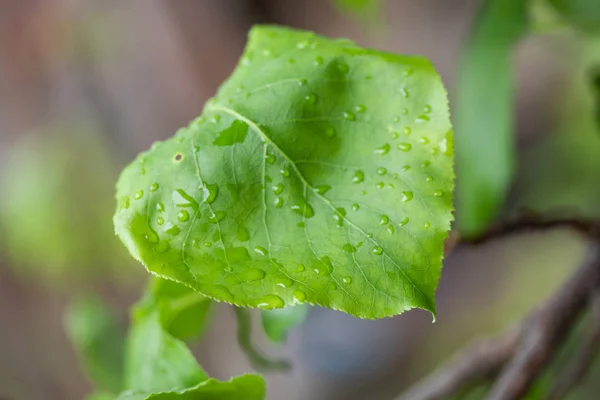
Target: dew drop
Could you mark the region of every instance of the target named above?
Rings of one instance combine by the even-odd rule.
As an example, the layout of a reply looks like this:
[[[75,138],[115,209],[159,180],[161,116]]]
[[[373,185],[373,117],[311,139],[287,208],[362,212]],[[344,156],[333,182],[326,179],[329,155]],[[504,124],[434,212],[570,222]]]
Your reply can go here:
[[[300,79],[298,83],[299,83],[299,87],[300,85],[301,87],[306,86],[307,82],[307,80],[305,79]]]
[[[322,65],[324,61],[323,59],[324,58],[320,56],[316,56],[315,59],[314,64],[317,65]]]
[[[390,234],[394,234],[395,233],[395,229],[393,225],[389,225],[387,228],[387,230]]]
[[[375,149],[375,153],[380,155],[384,155],[390,152],[391,147],[389,143],[387,143],[383,145],[382,146]]]
[[[444,192],[441,190],[437,190],[434,192],[434,196],[438,197],[442,197],[444,196]]]
[[[304,302],[306,298],[306,294],[304,292],[300,291],[294,291],[293,294],[293,298],[298,302]]]
[[[300,41],[302,42],[298,42],[296,46],[299,49],[304,49],[308,46],[308,42],[306,41]]]
[[[361,170],[356,170],[352,180],[355,183],[362,183],[364,180],[364,172]]]
[[[142,198],[144,194],[144,191],[142,190],[138,190],[135,195],[134,198],[134,199],[138,200]]]
[[[274,202],[276,208],[282,208],[284,204],[284,201],[282,197],[277,197]]]
[[[392,131],[391,133],[392,139],[397,139],[399,137],[399,133],[396,131]]]
[[[367,236],[368,238],[372,238],[373,236],[373,234],[372,233],[368,233]]]
[[[356,119],[356,117],[354,113],[350,111],[345,111],[343,114],[344,119],[350,121],[355,121]]]
[[[409,111],[408,108],[403,108],[402,110],[402,114],[404,115],[408,115]]]
[[[203,188],[203,201],[207,203],[208,204],[213,204],[217,197],[219,192],[219,188],[217,184],[206,184],[206,182]]]
[[[403,130],[404,135],[408,136],[409,135],[410,135],[412,131],[410,127],[406,126]]]
[[[402,151],[407,152],[411,150],[412,146],[410,143],[402,142],[397,145],[397,148]]]
[[[344,276],[346,277],[342,278],[342,282],[346,284],[350,284],[352,282],[352,278],[349,276]]]
[[[156,207],[157,211],[162,212],[164,212],[165,208],[164,203],[160,202],[157,202]]]
[[[278,195],[282,193],[284,189],[284,185],[282,183],[278,183],[280,184],[275,185],[272,187],[274,194]]]
[[[354,253],[356,252],[356,248],[351,244],[349,243],[345,243],[342,247],[343,251],[350,253]]]
[[[265,158],[266,162],[270,164],[274,164],[276,160],[276,158],[274,155],[270,154],[269,154],[265,156]]]
[[[245,227],[240,225],[237,229],[236,234],[237,239],[242,242],[246,242],[246,241],[250,240],[251,237],[249,232]]]
[[[425,161],[421,164],[422,167],[426,167],[430,165],[430,161],[427,160]]]
[[[255,252],[262,256],[265,256],[267,253],[267,249],[261,246],[256,246],[254,249]]]
[[[401,226],[405,226],[407,223],[408,225],[409,219],[410,218],[406,217],[401,221],[400,221],[399,225]]]
[[[298,273],[304,272],[305,270],[305,266],[303,264],[299,264],[296,268],[295,272],[296,271]]]
[[[122,196],[121,199],[121,207],[124,209],[128,209],[130,206],[130,198],[127,196]]]
[[[325,256],[321,258],[322,259],[314,262],[312,267],[313,271],[319,275],[326,276],[326,275],[330,275],[333,269],[333,266],[329,257]]]
[[[307,218],[310,218],[314,216],[314,210],[311,205],[306,202],[302,202],[291,206],[292,211],[293,211]]]
[[[320,185],[315,188],[315,191],[319,194],[323,195],[328,192],[331,188],[331,186],[327,185]]]
[[[282,168],[280,171],[281,175],[285,177],[289,177],[290,176],[290,172],[288,168]]]
[[[217,211],[213,213],[214,214],[210,217],[210,221],[213,223],[217,223],[224,219],[226,215],[227,214],[223,211]]]
[[[314,104],[317,100],[317,95],[313,93],[312,93],[305,96],[305,99],[308,104]]]
[[[411,167],[408,165],[404,165],[406,166],[403,166],[401,170],[402,172],[406,172],[410,170]]]
[[[326,136],[331,138],[335,136],[335,132],[334,128],[330,127],[325,130],[325,132]]]
[[[431,223],[427,222],[424,224],[425,229],[429,229],[431,225],[429,224]]]
[[[255,268],[248,268],[241,271],[237,274],[237,277],[244,282],[250,282],[257,281],[263,279],[266,275],[265,271],[261,269]]]
[[[436,148],[432,148],[431,150],[431,154],[434,155],[436,155],[438,153],[438,149]]]
[[[383,182],[379,182],[379,184],[378,182],[376,186],[377,188],[378,189],[383,189],[385,187],[385,183]]]
[[[196,153],[200,151],[200,147],[196,145],[193,147],[194,152],[196,152]]]
[[[284,288],[290,288],[293,284],[294,283],[292,279],[282,276],[276,278],[276,285],[281,287]]]
[[[425,123],[430,121],[430,117],[428,115],[422,114],[416,118],[416,122],[419,123]]]
[[[423,144],[427,144],[429,143],[429,139],[426,137],[424,136],[419,139],[419,142]]]
[[[211,118],[211,122],[214,124],[220,123],[219,122],[221,118],[222,117],[218,114],[215,115]]]
[[[344,208],[340,207],[338,207],[333,217],[336,222],[337,222],[337,226],[339,227],[343,226],[344,218],[346,215],[346,211]]]
[[[383,250],[380,246],[376,246],[372,249],[372,253],[376,255],[380,255],[383,254]]]
[[[272,50],[270,49],[264,49],[262,53],[263,53],[263,55],[267,56],[271,56],[272,54]]]
[[[402,200],[403,202],[407,202],[413,199],[413,192],[411,191],[403,191],[402,194]]]
[[[399,123],[401,119],[401,117],[399,116],[395,116],[392,121],[395,123]]]
[[[159,189],[159,184],[157,183],[153,183],[150,187],[150,191],[153,192],[154,192]]]
[[[432,109],[430,105],[425,105],[423,110],[424,110],[425,113],[430,113]]]
[[[164,218],[162,217],[158,217],[157,219],[157,223],[160,227],[161,226],[164,224]]]
[[[180,233],[180,228],[178,226],[174,225],[172,226],[166,230],[166,232],[172,235],[176,235]]]
[[[389,223],[389,216],[385,215],[382,215],[380,220],[380,224],[383,225],[385,225]]]
[[[258,301],[257,300],[256,307],[266,309],[284,308],[285,304],[284,300],[280,297],[276,295],[268,295],[261,297]]]
[[[357,211],[361,208],[360,207],[359,205],[355,203],[355,204],[352,205],[352,210],[356,212]]]
[[[366,106],[365,106],[361,104],[360,104],[356,106],[355,109],[356,112],[363,113],[366,111]]]
[[[431,182],[433,181],[433,177],[430,175],[426,177],[426,182]]]
[[[383,167],[379,167],[379,169],[378,167],[376,171],[377,173],[377,174],[381,175],[385,175],[387,173],[387,169]]]
[[[179,211],[177,216],[179,221],[183,222],[188,221],[189,217],[189,213],[185,210],[180,210],[182,211]]]
[[[400,88],[400,93],[401,93],[403,97],[408,98],[410,94],[408,90],[405,88]]]

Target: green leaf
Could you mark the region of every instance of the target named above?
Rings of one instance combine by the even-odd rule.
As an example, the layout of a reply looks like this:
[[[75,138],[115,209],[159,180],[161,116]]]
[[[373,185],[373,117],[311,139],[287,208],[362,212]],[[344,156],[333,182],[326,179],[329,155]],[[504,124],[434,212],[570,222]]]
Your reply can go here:
[[[207,375],[198,364],[195,358],[183,342],[171,336],[163,329],[158,311],[148,313],[137,319],[132,326],[128,343],[126,361],[126,387],[133,391],[139,391],[147,393],[177,390],[193,386],[207,379]]]
[[[197,292],[179,283],[160,278],[152,277],[146,295],[134,311],[134,318],[140,318],[147,313],[158,310],[162,326],[165,331],[176,338],[184,340],[198,337],[206,328],[213,302],[208,298]]]
[[[125,337],[113,315],[101,301],[88,299],[71,304],[66,314],[66,330],[77,351],[80,361],[83,365],[86,373],[97,389],[115,392],[122,390],[124,349]]]
[[[120,395],[116,400],[221,400],[263,400],[265,397],[265,383],[263,378],[257,375],[244,375],[233,378],[225,383],[214,379],[208,379],[201,383],[193,387],[183,390],[149,394],[143,394],[127,392]]]
[[[265,332],[272,341],[281,343],[285,341],[290,331],[300,325],[305,319],[308,313],[309,308],[304,305],[297,305],[295,306],[289,306],[282,309],[268,310],[263,310],[261,313],[262,325]]]
[[[378,14],[381,7],[380,0],[334,0],[334,5],[344,12],[349,12],[363,18],[367,18],[375,16]]]
[[[115,230],[132,255],[156,275],[186,284],[210,298],[238,305],[270,309],[301,303],[321,305],[364,318],[378,318],[395,315],[417,306],[435,313],[434,294],[440,274],[443,246],[452,219],[453,143],[446,92],[436,71],[425,58],[397,55],[359,48],[347,40],[330,40],[311,33],[276,27],[255,27],[240,64],[204,110],[203,115],[166,142],[156,144],[124,170],[117,185],[118,209],[114,218]]]
[[[484,5],[476,22],[460,63],[459,85],[455,111],[457,140],[456,147],[458,184],[457,204],[458,226],[461,233],[466,236],[474,236],[484,230],[494,219],[503,203],[512,178],[515,156],[515,148],[513,136],[513,92],[514,80],[510,56],[514,45],[525,32],[527,25],[527,2],[522,0],[487,0]]]
[[[594,33],[600,32],[600,2],[597,0],[549,0],[550,3],[570,22],[580,27],[584,30]]]
[[[85,400],[113,400],[117,399],[115,395],[109,393],[99,392],[100,393],[95,393],[90,395],[85,398]]]

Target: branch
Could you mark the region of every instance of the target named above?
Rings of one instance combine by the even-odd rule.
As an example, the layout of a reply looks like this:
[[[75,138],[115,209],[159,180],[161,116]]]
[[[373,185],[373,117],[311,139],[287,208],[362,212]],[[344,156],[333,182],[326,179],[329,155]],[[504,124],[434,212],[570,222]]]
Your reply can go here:
[[[435,373],[417,384],[407,392],[397,400],[428,400],[447,399],[460,390],[466,384],[496,375],[504,364],[511,358],[518,344],[521,329],[515,329],[498,337],[473,344],[463,353],[457,356]]]
[[[520,327],[501,336],[478,344],[456,358],[441,370],[417,384],[398,400],[433,400],[449,398],[465,385],[482,378],[488,378],[504,368],[496,384],[490,393],[490,400],[505,400],[520,399],[527,391],[533,381],[552,358],[578,316],[587,305],[591,294],[600,288],[600,241],[595,241],[591,244],[585,259],[582,264],[564,284],[537,310],[532,312]],[[573,226],[561,222],[560,226]],[[509,232],[504,229],[496,232]]]
[[[550,392],[548,400],[556,400],[565,398],[568,392],[578,384],[583,379],[596,356],[600,345],[600,290],[596,290],[592,296],[591,302],[592,318],[591,325],[582,345],[572,364],[568,366],[563,375],[558,378],[556,383]]]
[[[600,283],[600,241],[594,241],[583,263],[578,269],[541,308],[533,313],[514,357],[505,368],[489,395],[489,400],[505,400],[520,399],[525,395],[531,384],[554,355],[582,310],[587,306],[591,293],[597,289]]]
[[[555,219],[546,217],[542,217],[531,214],[527,214],[515,220],[502,223],[493,226],[487,231],[478,237],[472,238],[461,238],[461,242],[472,244],[482,244],[508,235],[530,231],[538,231],[559,228],[569,228],[581,233],[583,235],[592,238],[600,238],[600,223],[583,219],[567,218],[559,218]]]

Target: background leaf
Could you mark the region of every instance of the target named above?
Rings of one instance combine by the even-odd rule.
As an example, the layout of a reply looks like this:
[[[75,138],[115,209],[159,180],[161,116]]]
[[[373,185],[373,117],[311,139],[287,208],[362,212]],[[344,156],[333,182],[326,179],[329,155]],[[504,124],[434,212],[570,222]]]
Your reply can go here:
[[[592,33],[600,33],[600,3],[596,0],[549,0],[549,3],[553,5],[557,10],[561,12],[568,21],[581,28]]]
[[[261,311],[261,319],[263,328],[268,337],[273,341],[281,343],[285,341],[290,331],[300,325],[305,319],[310,308],[306,305],[297,305],[295,306],[289,306],[282,309],[270,310],[265,310]]]
[[[416,307],[435,312],[434,295],[441,269],[442,247],[452,218],[453,148],[446,92],[437,73],[426,59],[364,50],[347,41],[330,40],[307,32],[271,27],[258,27],[251,30],[249,43],[238,68],[206,106],[203,115],[169,141],[155,145],[124,170],[118,183],[117,194],[120,204],[114,219],[117,234],[136,258],[157,275],[185,283],[208,297],[242,306],[281,308],[287,304],[306,303],[321,305],[366,318],[382,318]]]
[[[212,308],[212,301],[196,291],[176,282],[153,277],[150,282],[146,295],[134,311],[134,317],[141,318],[144,314],[158,310],[162,326],[170,335],[183,340],[197,338],[203,333],[208,323]]]
[[[71,305],[67,312],[66,319],[66,330],[77,351],[81,363],[84,367],[86,373],[97,389],[115,392],[122,390],[123,378],[123,366],[125,337],[113,315],[107,307],[98,300],[87,299],[78,301]]]
[[[516,151],[513,136],[513,75],[510,55],[514,45],[525,32],[527,25],[527,2],[522,0],[487,0],[480,12],[461,60],[456,105],[454,109],[457,139],[456,148],[458,184],[457,204],[458,226],[462,235],[473,236],[485,229],[493,220],[502,206],[512,179]]]

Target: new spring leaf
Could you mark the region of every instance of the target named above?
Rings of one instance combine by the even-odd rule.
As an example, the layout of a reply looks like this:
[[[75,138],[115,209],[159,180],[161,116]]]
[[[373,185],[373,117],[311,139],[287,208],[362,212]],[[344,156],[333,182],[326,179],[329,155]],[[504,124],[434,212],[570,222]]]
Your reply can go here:
[[[265,26],[253,28],[240,64],[203,111],[201,116],[166,142],[156,144],[125,169],[117,185],[118,208],[114,220],[116,232],[132,254],[153,273],[185,284],[211,298],[242,306],[280,308],[287,304],[305,303],[321,305],[364,318],[379,318],[398,314],[415,306],[435,312],[434,294],[440,274],[444,240],[452,220],[453,146],[446,91],[436,71],[426,59],[363,49],[346,40],[332,40],[307,32]]]

